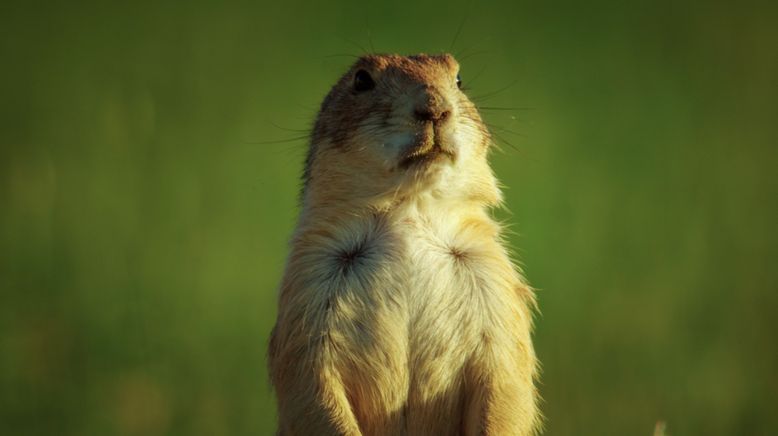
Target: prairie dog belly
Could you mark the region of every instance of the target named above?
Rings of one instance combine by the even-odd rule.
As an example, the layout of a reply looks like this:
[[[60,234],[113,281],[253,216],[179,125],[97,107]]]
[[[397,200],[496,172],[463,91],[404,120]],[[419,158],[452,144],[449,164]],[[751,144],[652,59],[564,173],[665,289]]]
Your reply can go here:
[[[464,405],[465,366],[476,345],[474,339],[477,335],[477,322],[473,318],[473,297],[467,274],[462,271],[462,259],[457,248],[420,222],[409,222],[414,231],[408,233],[409,238],[407,258],[409,277],[407,296],[409,303],[409,335],[410,386],[408,402],[407,426],[410,434],[457,434],[460,428]]]
[[[373,217],[352,227],[348,235],[363,234],[337,243],[343,247],[334,258],[343,269],[332,290],[338,296],[331,309],[334,321],[330,334],[336,344],[335,355],[346,390],[359,423],[370,423],[370,428],[362,428],[365,434],[456,434],[461,433],[468,365],[490,327],[485,314],[493,313],[495,307],[506,303],[491,301],[500,293],[488,293],[495,279],[485,275],[494,271],[487,263],[500,263],[500,256],[487,256],[485,250],[494,250],[489,241],[489,223],[479,219],[436,223],[423,216],[414,215]]]
[[[432,218],[422,215],[404,219],[400,222],[406,226],[403,233],[408,238],[406,255],[409,281],[408,291],[410,331],[409,358],[411,368],[407,423],[409,434],[457,434],[461,432],[467,393],[472,384],[471,369],[474,357],[485,338],[501,334],[495,330],[495,316],[503,327],[514,321],[510,312],[499,307],[516,306],[505,300],[504,288],[511,280],[512,269],[505,253],[495,239],[497,228],[491,221],[479,216],[463,217],[449,216]]]

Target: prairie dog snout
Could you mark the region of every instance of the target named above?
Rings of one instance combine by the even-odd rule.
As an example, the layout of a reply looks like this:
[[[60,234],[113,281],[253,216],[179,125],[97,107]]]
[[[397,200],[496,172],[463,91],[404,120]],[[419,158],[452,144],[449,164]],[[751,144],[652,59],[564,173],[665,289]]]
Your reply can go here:
[[[444,124],[450,117],[453,106],[441,93],[431,86],[425,86],[420,89],[414,109],[414,115],[417,120],[422,122],[427,121],[437,124]]]

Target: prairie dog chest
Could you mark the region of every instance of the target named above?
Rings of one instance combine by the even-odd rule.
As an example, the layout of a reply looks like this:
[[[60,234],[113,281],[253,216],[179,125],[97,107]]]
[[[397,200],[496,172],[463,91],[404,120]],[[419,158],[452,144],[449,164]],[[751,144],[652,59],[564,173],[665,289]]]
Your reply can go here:
[[[445,213],[425,213],[416,209],[409,208],[358,218],[347,222],[333,223],[337,228],[323,237],[312,234],[306,237],[320,248],[311,249],[310,255],[295,256],[296,259],[305,259],[304,276],[297,276],[317,289],[305,303],[331,308],[333,314],[345,314],[336,318],[343,330],[372,336],[375,340],[389,329],[393,336],[408,338],[410,349],[427,347],[430,342],[442,343],[470,341],[482,329],[490,312],[500,306],[503,293],[492,291],[496,288],[503,288],[515,278],[509,261],[497,239],[498,226],[485,214]]]
[[[505,274],[511,274],[512,270],[503,249],[497,241],[498,226],[485,215],[471,214],[424,214],[411,212],[394,221],[394,230],[397,234],[402,252],[398,258],[401,262],[406,282],[404,290],[408,305],[409,325],[411,337],[418,334],[454,339],[462,334],[469,334],[468,329],[476,327],[483,314],[479,313],[489,301],[488,290],[494,282],[510,280]]]

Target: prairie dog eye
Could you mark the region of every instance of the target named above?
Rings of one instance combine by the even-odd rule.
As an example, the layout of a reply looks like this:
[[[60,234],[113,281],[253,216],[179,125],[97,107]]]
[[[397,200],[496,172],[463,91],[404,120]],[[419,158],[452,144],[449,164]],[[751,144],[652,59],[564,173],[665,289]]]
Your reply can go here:
[[[367,71],[363,70],[356,71],[354,78],[354,88],[357,92],[361,92],[370,90],[375,87],[375,82]]]
[[[457,88],[461,89],[462,85],[462,81],[459,73],[457,73],[456,78],[456,82]]]

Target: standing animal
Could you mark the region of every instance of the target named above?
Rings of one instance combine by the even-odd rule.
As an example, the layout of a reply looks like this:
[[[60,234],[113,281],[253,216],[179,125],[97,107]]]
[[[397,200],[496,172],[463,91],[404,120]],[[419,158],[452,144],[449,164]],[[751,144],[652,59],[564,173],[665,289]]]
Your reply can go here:
[[[305,168],[301,210],[280,290],[277,321],[268,347],[270,372],[277,398],[280,435],[424,435],[528,435],[537,433],[540,422],[535,385],[537,362],[530,337],[534,295],[509,258],[501,237],[501,228],[488,211],[501,202],[501,195],[487,159],[492,141],[476,107],[462,91],[458,64],[450,54],[413,56],[369,55],[361,57],[333,87],[323,102],[314,127]]]

